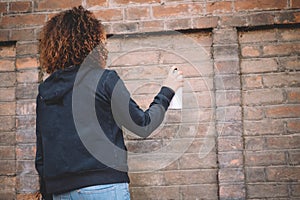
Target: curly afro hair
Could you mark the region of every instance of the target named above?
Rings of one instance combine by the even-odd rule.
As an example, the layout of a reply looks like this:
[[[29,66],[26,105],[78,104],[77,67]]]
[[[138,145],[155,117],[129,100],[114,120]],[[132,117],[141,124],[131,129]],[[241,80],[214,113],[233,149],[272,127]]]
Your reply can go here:
[[[42,69],[51,74],[58,69],[62,69],[74,65],[79,65],[84,61],[85,57],[97,47],[97,49],[100,55],[100,61],[105,62],[107,58],[107,51],[105,46],[106,40],[106,33],[103,26],[100,21],[96,19],[92,13],[81,6],[78,6],[60,13],[51,18],[42,29],[39,46],[40,57],[40,61]]]

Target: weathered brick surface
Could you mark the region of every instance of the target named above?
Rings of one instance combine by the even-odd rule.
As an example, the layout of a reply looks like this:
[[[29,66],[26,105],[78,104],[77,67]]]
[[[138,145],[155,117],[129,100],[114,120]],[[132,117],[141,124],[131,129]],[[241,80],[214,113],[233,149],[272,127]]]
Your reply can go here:
[[[241,65],[242,73],[244,124],[245,146],[245,155],[247,198],[252,199],[260,198],[291,199],[296,195],[289,191],[293,183],[297,183],[299,171],[299,163],[296,158],[299,154],[299,128],[298,121],[300,116],[298,92],[299,86],[298,82],[299,77],[297,69],[298,61],[293,58],[293,53],[297,54],[299,42],[299,29],[291,29],[279,28],[245,32],[240,32],[239,37],[239,41],[241,45],[242,56]]]
[[[16,105],[16,97],[15,93],[16,89],[15,62],[16,49],[14,44],[10,44],[6,45],[2,45],[0,48],[0,81],[1,79],[0,88],[0,142],[0,180],[1,184],[0,193],[0,199],[14,199],[15,195],[16,162],[15,147],[15,133],[16,125],[15,121]]]
[[[300,4],[298,0],[256,0],[252,1],[242,0],[229,1],[225,0],[212,1],[106,0],[68,0],[64,1],[28,0],[9,1],[5,0],[0,3],[0,41],[15,41],[11,43],[0,43],[0,179],[0,199],[32,199],[38,187],[33,161],[35,152],[35,97],[37,93],[37,83],[40,79],[37,44],[42,25],[57,13],[73,6],[82,5],[92,10],[98,19],[104,22],[108,34],[139,33],[195,29],[178,35],[159,34],[148,36],[140,34],[122,39],[113,38],[109,40],[109,49],[115,59],[112,68],[117,70],[141,107],[146,109],[157,91],[170,66],[176,65],[182,68],[185,76],[183,111],[170,110],[166,116],[165,124],[147,140],[140,140],[130,135],[126,135],[129,151],[148,152],[168,146],[174,139],[176,150],[183,147],[185,139],[192,139],[191,143],[179,157],[158,171],[135,173],[131,174],[132,181],[131,190],[133,199],[277,199],[283,200],[299,198],[299,148],[299,105],[300,99],[299,84],[299,59],[300,35],[298,26],[300,22]],[[143,169],[149,165],[160,164],[160,159],[146,162],[131,162],[132,166]],[[187,37],[193,39],[193,45],[185,41]],[[154,83],[146,84],[150,79]],[[135,48],[139,49],[131,52]]]

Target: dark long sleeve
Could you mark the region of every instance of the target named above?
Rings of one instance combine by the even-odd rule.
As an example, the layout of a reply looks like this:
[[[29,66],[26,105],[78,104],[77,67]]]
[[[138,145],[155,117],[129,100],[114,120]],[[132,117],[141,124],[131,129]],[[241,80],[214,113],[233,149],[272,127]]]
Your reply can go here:
[[[119,77],[116,72],[112,70],[109,75],[105,83],[105,87],[108,97],[111,101],[111,105],[114,118],[117,123],[120,127],[124,127],[137,135],[141,137],[146,137],[150,135],[162,122],[164,118],[165,113],[169,106],[171,100],[174,95],[174,91],[166,87],[162,87],[159,93],[157,94],[147,110],[143,111],[131,97],[129,92],[123,82]]]

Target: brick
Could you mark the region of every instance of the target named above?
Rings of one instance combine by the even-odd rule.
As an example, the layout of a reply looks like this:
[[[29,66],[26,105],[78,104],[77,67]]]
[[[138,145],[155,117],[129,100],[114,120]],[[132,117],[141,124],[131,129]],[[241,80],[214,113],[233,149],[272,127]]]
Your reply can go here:
[[[235,14],[236,15],[229,15],[231,16],[225,15],[226,16],[221,16],[220,21],[220,25],[223,27],[241,27],[247,25],[248,18],[247,16]]]
[[[7,87],[3,88],[0,88],[0,101],[14,101],[16,97],[15,96],[15,88],[13,87]]]
[[[121,50],[121,44],[120,40],[119,40],[116,38],[108,38],[107,42],[107,46],[106,46],[109,52],[120,52]]]
[[[266,116],[266,117],[275,118],[295,117],[299,117],[300,110],[300,106],[298,105],[279,105],[277,106],[273,106],[268,108],[267,107],[265,112]]]
[[[16,30],[12,30],[11,37],[10,35],[10,40],[21,41],[19,40],[23,41],[34,40],[36,39],[35,34],[35,29],[18,29]]]
[[[208,122],[212,122],[214,120],[214,116],[213,112],[214,112],[212,108],[202,108],[204,109],[199,109],[197,110],[193,109],[185,110],[182,114],[182,119],[186,119],[183,121],[186,123],[195,123],[199,122],[203,123],[203,122],[207,123]],[[180,120],[180,115],[178,117]]]
[[[239,182],[243,182],[244,180],[244,170],[241,168],[223,168],[219,170],[219,175],[218,173],[219,181],[222,183],[230,183],[235,182],[233,183]]]
[[[278,134],[282,134],[284,131],[284,125],[282,120],[270,119],[263,119],[265,120],[257,121],[244,121],[244,135],[250,136],[251,135],[261,135]]]
[[[219,61],[222,60],[222,61],[237,60],[238,58],[239,50],[237,45],[225,45],[223,46],[214,46],[214,56],[215,60]]]
[[[10,199],[16,199],[16,195],[15,191],[13,191],[1,190],[0,193],[0,195],[3,200]]]
[[[178,170],[174,171],[167,171],[163,173],[165,181],[166,186],[167,185],[185,185],[200,184],[204,184],[215,183],[216,181],[216,170]]]
[[[181,55],[181,59],[183,59],[188,62],[193,64],[194,63],[206,63],[210,61],[211,61],[210,52],[211,48],[209,47],[204,48],[206,47],[197,46],[199,47],[194,47],[193,50],[190,46],[188,49],[181,49],[179,52],[178,49],[176,53]]]
[[[11,131],[15,129],[15,119],[12,115],[11,117],[5,116],[0,116],[0,122],[1,126],[0,127],[0,131]]]
[[[0,87],[6,87],[15,86],[16,82],[16,74],[14,72],[11,72],[7,73],[0,73]]]
[[[245,165],[248,166],[261,166],[278,165],[282,165],[286,164],[285,156],[285,152],[247,152],[245,156]]]
[[[13,59],[16,55],[16,49],[15,45],[3,46],[1,44],[0,49],[0,57],[13,57]]]
[[[287,128],[288,132],[300,132],[300,120],[294,119],[296,120],[288,120],[287,123]]]
[[[28,55],[28,54],[32,55],[36,55],[38,52],[38,43],[36,42],[18,42],[16,47],[17,55],[19,56]]]
[[[295,150],[297,151],[289,151],[289,163],[287,164],[294,165],[298,165],[300,164],[300,160],[299,157],[300,159],[300,154],[299,150]]]
[[[214,101],[214,97],[212,93],[210,92],[206,92],[198,93],[200,92],[196,92],[194,93],[184,93],[182,100],[184,107],[188,109],[193,108],[208,108],[213,106]]]
[[[265,10],[282,9],[287,8],[287,2],[284,0],[279,0],[275,1],[271,0],[255,0],[250,2],[245,0],[240,0],[235,2],[235,8],[237,11],[254,10]]]
[[[0,176],[0,181],[2,184],[0,186],[0,191],[4,191],[8,193],[11,192],[15,192],[15,187],[16,177],[12,176]]]
[[[18,160],[16,163],[16,172],[18,173],[22,173],[24,175],[37,175],[37,172],[35,168],[35,161],[33,160]]]
[[[29,192],[33,193],[36,192],[39,187],[39,177],[36,175],[26,175],[20,174],[22,175],[17,176],[16,183],[16,187],[17,193],[25,193],[23,192],[31,193]]]
[[[242,126],[240,122],[236,121],[237,122],[222,122],[224,123],[218,122],[217,127],[217,132],[218,136],[238,136],[242,135]]]
[[[150,4],[159,3],[159,0],[114,0],[110,3],[115,4],[122,4],[120,5],[127,4],[125,5],[134,4]]]
[[[264,137],[245,137],[245,149],[248,150],[263,150],[265,147],[266,141]]]
[[[208,2],[206,5],[206,13],[209,14],[215,14],[228,13],[232,12],[233,4],[233,2],[227,1],[221,1],[219,2]]]
[[[240,78],[239,76],[234,74],[235,75],[223,75],[215,76],[215,86],[217,90],[236,90],[241,88]]]
[[[266,144],[267,148],[271,150],[280,149],[296,149],[300,147],[300,136],[294,135],[296,136],[284,136],[270,137],[266,138]]]
[[[185,67],[186,66],[191,68],[191,66],[189,65],[184,65],[185,64],[185,60],[180,57],[174,53],[173,52],[161,51],[158,53],[160,54],[159,57],[159,63],[166,64],[176,64],[174,63],[183,65],[185,66],[181,67],[180,66],[180,70],[184,69]],[[185,73],[184,75],[186,75]]]
[[[32,115],[20,115],[16,117],[16,124],[18,128],[18,130],[17,131],[32,130],[36,129],[35,128],[36,115],[34,114]]]
[[[16,147],[16,156],[17,160],[33,160],[35,158],[35,154],[36,148],[35,144],[18,144]]]
[[[291,185],[291,195],[294,196],[300,196],[300,184],[295,184]]]
[[[36,112],[36,102],[31,100],[21,100],[23,101],[18,101],[17,104],[17,112],[16,110],[17,115],[27,115],[32,114],[33,116]]]
[[[36,84],[18,84],[16,90],[16,98],[19,99],[35,99],[37,95],[38,91],[38,85]],[[1,92],[1,88],[0,90]]]
[[[274,58],[258,58],[256,59],[242,59],[241,62],[241,72],[244,73],[261,73],[272,72],[276,72],[279,68],[279,62]]]
[[[0,5],[0,13],[7,13],[7,9],[8,3],[6,2],[1,2]]]
[[[285,69],[292,71],[299,71],[300,69],[300,67],[299,62],[300,62],[298,57],[295,57],[292,56],[288,57],[284,57],[279,59],[280,63],[282,68]]]
[[[17,82],[20,83],[37,83],[39,80],[39,71],[35,70],[21,70],[17,72]]]
[[[166,20],[165,23],[165,29],[168,30],[176,30],[187,29],[191,27],[191,19],[175,19],[173,20]]]
[[[287,99],[289,103],[300,103],[300,88],[294,88],[296,89],[292,88],[294,89],[289,89],[287,92]]]
[[[218,151],[221,152],[231,151],[242,150],[243,148],[243,141],[241,137],[218,137]]]
[[[285,55],[290,56],[288,55],[294,54],[298,52],[299,54],[300,50],[299,52],[300,47],[300,43],[281,43],[279,44],[275,44],[265,45],[263,48],[263,55],[266,56],[270,56]]]
[[[291,0],[291,8],[300,8],[300,2],[296,0]]]
[[[115,33],[129,33],[136,32],[138,31],[138,27],[139,23],[137,22],[129,22],[127,23],[116,23],[112,24],[112,32]]]
[[[275,23],[278,24],[291,24],[296,23],[300,21],[300,16],[299,12],[286,12],[282,13],[276,13],[275,18]]]
[[[209,134],[210,135],[212,135],[212,132],[215,133],[214,127],[214,123],[206,123],[200,124],[196,123],[198,124],[183,124],[175,128],[179,129],[178,135],[181,137],[186,138],[201,138],[205,137]],[[171,124],[170,127],[174,127],[175,125]],[[176,131],[171,132],[174,133],[176,133]]]
[[[111,65],[112,66],[120,66],[118,65],[127,66],[150,65],[157,64],[160,56],[159,52],[157,51],[147,50],[149,51],[132,51],[116,59],[115,60]],[[151,70],[151,77],[153,76],[155,72],[152,67],[146,68],[148,67],[132,67],[129,74],[127,70],[126,76],[131,79],[143,79],[141,76],[141,71],[145,73],[144,75],[147,75]],[[164,67],[155,68],[164,74],[162,75],[166,75],[167,71],[168,70]]]
[[[286,41],[290,42],[291,41],[295,41],[300,40],[299,31],[300,29],[298,28],[294,28],[296,29],[278,29],[279,34],[280,38],[280,41]]]
[[[214,152],[211,152],[202,158],[203,155],[197,154],[192,153],[184,154],[179,158],[179,168],[182,169],[195,169],[204,168],[208,169],[211,168],[216,167],[216,156]],[[199,157],[200,155],[201,157],[201,158]]]
[[[271,183],[259,184],[255,183],[257,184],[251,184],[247,185],[247,192],[248,198],[266,198],[271,197],[269,198],[282,197],[288,197],[288,190],[287,185],[281,184]]]
[[[23,27],[40,25],[44,25],[44,24],[46,20],[46,14],[27,14],[25,15],[7,15],[2,17],[2,22],[0,26],[0,28],[19,28]]]
[[[242,76],[242,80],[243,88],[244,90],[249,89],[258,89],[263,88],[262,75],[245,75],[247,76]],[[250,91],[245,91],[248,92]]]
[[[263,30],[247,31],[243,31],[239,32],[239,41],[241,44],[250,43],[254,43],[269,42],[273,42],[277,41],[277,29],[269,29],[267,30]]]
[[[223,184],[225,185],[221,185],[219,189],[220,197],[220,199],[245,199],[245,188],[244,184]]]
[[[107,6],[108,1],[106,0],[88,0],[86,1],[86,5],[87,9],[88,7],[99,6]]]
[[[239,68],[239,62],[237,61],[233,61],[235,60],[231,61],[230,60],[228,61],[216,61],[214,64],[215,70],[215,74],[219,75],[224,74],[238,74],[240,69]]]
[[[175,5],[171,5],[155,6],[152,7],[153,17],[156,18],[166,18],[182,16],[190,15],[189,12],[189,8],[188,4],[179,4]]]
[[[94,12],[95,17],[100,20],[105,21],[119,21],[123,19],[123,10],[121,9],[119,9],[115,8],[117,9],[108,9],[97,11]]]
[[[15,111],[16,107],[15,102],[0,102],[0,115],[14,115],[15,113]]]
[[[197,185],[194,185],[180,186],[180,196],[184,199],[196,199],[200,197],[204,199],[216,199],[218,198],[217,185],[215,184],[201,184]],[[169,197],[165,197],[167,198],[162,198],[165,199],[169,199]],[[174,198],[174,199],[178,199],[179,196],[176,197],[178,198]]]
[[[1,159],[4,160],[14,160],[15,158],[15,147],[13,146],[0,146],[0,151]]]
[[[149,19],[150,17],[150,7],[128,7],[125,11],[126,19],[129,20],[142,20]]]
[[[267,180],[270,181],[292,181],[296,182],[299,180],[300,176],[300,168],[298,167],[268,167],[266,170],[267,176]]]
[[[163,20],[156,20],[154,21],[141,21],[140,24],[140,31],[143,32],[155,32],[164,30],[164,24]]]
[[[0,41],[8,41],[9,39],[10,31],[8,30],[0,30]]]
[[[263,109],[259,106],[251,107],[253,106],[249,107],[245,106],[243,108],[243,116],[245,120],[260,120],[264,118],[264,114]]]
[[[248,183],[255,182],[265,182],[266,180],[266,176],[264,167],[257,167],[253,166],[255,167],[247,167],[245,168],[246,174],[246,180]]]
[[[242,167],[241,166],[243,165],[243,156],[241,151],[233,152],[220,153],[219,151],[218,155],[218,159],[220,168]]]
[[[215,152],[215,137],[213,136],[213,132],[210,132],[206,134],[204,138],[178,138],[177,140],[173,140],[167,143],[167,144],[173,142],[171,143],[176,143],[176,147],[175,145],[173,145],[174,149],[173,151],[178,151],[175,149],[186,149],[185,152],[188,153],[193,153],[206,154],[210,152]],[[184,148],[181,147],[184,146]]]
[[[16,133],[16,139],[15,139],[18,144],[32,143],[36,142],[35,131],[35,125],[31,128],[29,128],[21,130],[17,130]]]
[[[13,59],[0,59],[0,72],[11,71],[15,71],[15,60]]]
[[[205,61],[197,63],[186,63],[178,64],[179,68],[183,73],[184,74],[184,78],[189,77],[198,77],[203,76],[207,77],[212,76],[214,72],[213,71],[213,65],[212,61],[208,60],[209,61]],[[178,62],[181,59],[177,57]]]
[[[244,105],[270,105],[279,104],[283,103],[285,98],[281,89],[258,89],[254,90],[246,91],[243,93],[244,101]]]
[[[198,17],[192,18],[192,27],[198,29],[214,28],[217,27],[219,18],[215,16],[207,16],[205,17]]]
[[[160,140],[144,140],[142,141],[127,141],[126,144],[127,147],[129,152],[138,153],[144,153],[153,152],[158,150],[162,148],[163,146],[162,141]]]
[[[170,199],[174,199],[178,198],[179,194],[179,186],[171,186],[159,187],[153,186],[151,187],[133,187],[130,192],[131,194],[131,198],[134,199],[140,199],[141,197],[149,199],[153,199],[162,200],[166,198]]]
[[[239,106],[232,106],[228,107],[220,107],[216,109],[216,120],[219,121],[223,122],[236,121],[240,121],[242,116],[241,115],[241,107]]]
[[[142,187],[155,185],[157,186],[160,185],[164,185],[165,183],[163,173],[158,172],[156,173],[144,173],[140,172],[142,173],[131,173],[129,174],[131,182],[131,187],[139,187],[144,186]]]
[[[295,87],[299,86],[300,82],[299,75],[300,73],[298,72],[294,73],[290,72],[288,73],[284,73],[286,74],[280,73],[272,74],[263,76],[263,82],[265,87],[287,87],[287,86],[291,87]]]
[[[0,145],[14,145],[15,143],[15,133],[13,132],[0,132]]]
[[[30,12],[32,9],[32,2],[28,1],[23,1],[21,2],[10,2],[9,7],[9,12],[14,13]]]
[[[39,62],[37,58],[35,57],[23,57],[21,58],[17,58],[16,63],[16,67],[18,70],[27,69],[33,69],[31,68],[35,69],[39,66]]]
[[[275,22],[275,16],[271,13],[257,13],[259,14],[255,14],[249,15],[248,24],[246,25],[250,26],[254,26],[269,25],[273,25]]]
[[[81,0],[67,0],[63,1],[57,0],[52,0],[51,2],[44,0],[40,1],[38,1],[36,6],[35,11],[53,10],[65,9],[69,9],[76,6],[81,5]]]
[[[213,40],[214,44],[236,44],[237,40],[237,31],[235,29],[229,28],[225,28],[223,29],[218,29],[214,31],[214,35]],[[223,2],[224,3],[232,3],[230,2]],[[221,2],[219,2],[219,3],[223,3]],[[216,3],[218,3],[217,1]]]
[[[15,175],[16,169],[15,165],[15,161],[13,160],[0,160],[0,175]]]
[[[261,54],[261,47],[259,46],[242,46],[241,49],[241,55],[244,57],[259,57]]]

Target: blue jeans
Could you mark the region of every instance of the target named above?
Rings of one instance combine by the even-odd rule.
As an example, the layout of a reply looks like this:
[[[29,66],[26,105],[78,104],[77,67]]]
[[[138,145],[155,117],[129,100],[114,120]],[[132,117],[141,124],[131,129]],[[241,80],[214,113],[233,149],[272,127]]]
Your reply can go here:
[[[83,188],[71,191],[66,193],[55,195],[53,195],[53,200],[130,200],[130,197],[128,183],[116,183],[118,184],[113,184],[97,185]]]

